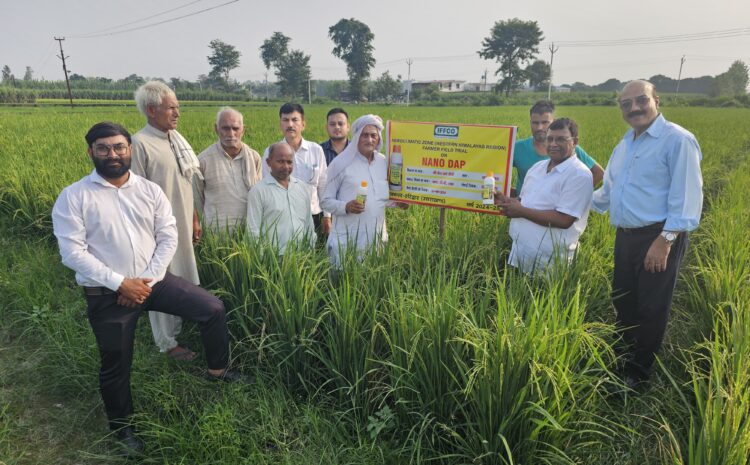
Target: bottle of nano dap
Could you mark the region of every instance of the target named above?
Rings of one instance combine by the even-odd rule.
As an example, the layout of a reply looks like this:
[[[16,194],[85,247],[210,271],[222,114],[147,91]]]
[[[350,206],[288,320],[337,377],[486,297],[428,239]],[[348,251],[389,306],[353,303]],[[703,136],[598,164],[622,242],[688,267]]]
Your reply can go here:
[[[395,145],[390,155],[389,178],[389,188],[394,191],[403,191],[403,183],[402,179],[403,173],[403,158],[400,145]]]
[[[484,178],[482,192],[482,203],[485,205],[493,205],[494,203],[495,180],[494,177],[493,172],[488,172],[486,177]]]
[[[367,188],[368,184],[367,181],[362,181],[360,186],[357,191],[356,200],[356,201],[360,203],[364,206],[366,202],[367,194]]]

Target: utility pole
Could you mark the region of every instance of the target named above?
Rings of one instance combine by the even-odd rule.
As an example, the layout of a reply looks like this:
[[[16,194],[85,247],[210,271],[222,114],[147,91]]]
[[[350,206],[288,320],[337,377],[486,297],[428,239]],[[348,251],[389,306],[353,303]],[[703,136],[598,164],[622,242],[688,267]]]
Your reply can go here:
[[[269,100],[268,81],[268,72],[266,72],[264,73],[265,79],[264,84],[266,96],[266,102],[270,101]]]
[[[62,61],[66,82],[68,92],[71,108],[73,107],[72,94],[69,82],[67,69],[65,59],[68,58],[64,54],[62,46],[62,42],[66,38],[58,38],[56,37],[53,39],[59,42],[60,50],[60,55],[58,56]]]
[[[680,66],[679,70],[677,83],[676,88],[676,92],[674,93],[678,94],[679,93],[679,89],[681,77],[681,74],[684,62],[686,61],[685,55],[683,55],[680,61]]]
[[[482,89],[479,90],[483,91],[487,91],[487,75],[488,71],[486,68],[482,77],[483,81],[483,85]]]
[[[312,105],[311,104],[311,79],[308,79],[308,104]]]
[[[551,53],[550,66],[550,73],[548,85],[548,100],[551,100],[552,74],[552,69],[554,57],[554,55],[559,48],[554,46],[554,43],[551,43],[549,47],[550,53]]]
[[[406,62],[408,66],[407,85],[407,96],[406,105],[408,108],[410,101],[410,93],[412,84],[411,81],[410,74],[411,66],[413,63],[413,59],[409,58],[406,61]]]

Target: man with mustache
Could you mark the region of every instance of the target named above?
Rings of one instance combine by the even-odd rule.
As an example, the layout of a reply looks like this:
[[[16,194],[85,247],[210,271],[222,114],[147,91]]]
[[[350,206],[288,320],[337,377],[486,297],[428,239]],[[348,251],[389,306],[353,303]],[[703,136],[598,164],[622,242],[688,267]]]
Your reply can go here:
[[[139,110],[147,119],[147,125],[133,136],[132,168],[133,172],[159,185],[167,196],[177,222],[178,238],[178,248],[169,266],[169,272],[198,286],[199,280],[193,245],[200,240],[202,230],[197,214],[194,209],[193,176],[202,177],[197,158],[191,146],[176,129],[180,115],[179,103],[173,91],[161,81],[149,81],[136,90],[135,99]],[[182,328],[181,319],[177,316],[151,311],[149,317],[155,342],[160,351],[177,360],[191,361],[197,354],[186,347],[179,345],[176,339]]]
[[[135,332],[138,318],[143,311],[155,310],[181,316],[195,322],[199,325],[208,365],[207,377],[214,380],[233,381],[248,381],[245,377],[234,371],[228,370],[229,354],[225,309],[220,300],[203,289],[168,272],[167,268],[178,246],[178,231],[169,201],[159,186],[131,172],[131,136],[122,126],[106,121],[93,126],[86,135],[89,156],[96,170],[79,181],[65,188],[57,199],[52,212],[54,233],[58,241],[63,264],[75,271],[75,279],[84,291],[89,322],[95,335],[101,361],[99,378],[100,390],[110,427],[119,443],[121,455],[130,457],[143,453],[143,443],[135,434],[129,420],[133,413],[130,378]]]
[[[548,160],[539,161],[529,170],[519,198],[505,196],[500,192],[495,192],[495,202],[507,217],[511,218],[509,232],[513,242],[508,263],[528,273],[545,270],[557,260],[571,261],[578,246],[578,241],[586,226],[593,190],[592,173],[575,155],[578,138],[578,126],[572,119],[560,118],[550,124],[545,137]]]
[[[236,110],[225,106],[217,114],[215,130],[220,140],[204,150],[198,157],[203,180],[196,179],[195,186],[197,202],[202,213],[203,223],[214,230],[233,233],[237,225],[244,226],[246,219],[248,191],[261,179],[261,158],[257,152],[241,141],[245,130],[242,114]]]
[[[593,195],[593,208],[600,213],[610,211],[610,222],[617,228],[614,250],[614,269],[612,281],[612,295],[618,325],[625,345],[623,382],[633,390],[647,381],[665,332],[677,276],[688,242],[688,232],[698,227],[702,208],[701,150],[695,136],[683,128],[666,120],[659,110],[660,100],[652,83],[636,79],[626,84],[618,97],[623,119],[632,127],[613,151],[605,172],[603,185]]]
[[[548,158],[546,139],[548,127],[554,120],[555,106],[553,102],[545,100],[539,100],[530,108],[530,121],[532,136],[518,141],[514,144],[513,165],[517,171],[516,186],[511,195],[520,195],[528,169],[537,163]],[[580,146],[576,145],[574,154],[591,170],[593,186],[597,186],[602,179],[604,171],[600,165],[583,150]]]
[[[274,245],[282,256],[290,242],[308,240],[311,247],[315,244],[316,237],[311,212],[309,191],[300,180],[292,176],[294,162],[294,150],[285,142],[277,142],[269,147],[269,154],[266,160],[269,167],[270,175],[263,178],[248,194],[247,229],[250,236],[264,238]]]
[[[330,213],[323,212],[320,203],[325,187],[327,176],[327,165],[323,149],[316,143],[303,139],[302,134],[305,128],[304,108],[299,104],[293,103],[284,103],[279,110],[280,126],[284,141],[294,150],[294,177],[302,181],[310,194],[312,216],[316,230],[321,238],[329,234],[331,227],[331,217]],[[263,177],[270,175],[270,169],[267,163],[269,147],[264,152],[262,165]]]

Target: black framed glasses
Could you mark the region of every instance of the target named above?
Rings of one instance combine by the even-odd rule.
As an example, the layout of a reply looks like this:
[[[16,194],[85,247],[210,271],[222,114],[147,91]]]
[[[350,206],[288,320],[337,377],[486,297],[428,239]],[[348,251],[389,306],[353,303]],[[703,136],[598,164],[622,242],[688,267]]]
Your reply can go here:
[[[121,156],[125,154],[128,148],[128,144],[124,144],[119,144],[111,145],[101,144],[96,144],[94,147],[94,152],[97,156],[104,157],[110,154],[111,149],[117,155]]]
[[[568,141],[573,140],[573,137],[569,136],[564,136],[566,137],[560,136],[555,137],[551,136],[547,136],[546,139],[547,144],[552,144],[553,142],[557,144],[558,145],[562,145],[567,143]]]
[[[634,103],[638,106],[641,107],[649,103],[651,97],[645,94],[639,96],[634,99],[627,99],[619,101],[620,108],[624,110],[628,110],[632,107]]]

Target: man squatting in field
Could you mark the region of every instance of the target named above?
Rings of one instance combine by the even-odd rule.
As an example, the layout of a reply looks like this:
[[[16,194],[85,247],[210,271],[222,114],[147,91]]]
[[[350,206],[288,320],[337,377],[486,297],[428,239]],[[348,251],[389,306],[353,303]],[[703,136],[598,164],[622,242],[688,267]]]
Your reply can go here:
[[[224,107],[218,111],[214,128],[219,138],[217,142],[204,150],[198,157],[202,179],[195,177],[194,183],[196,202],[201,213],[204,225],[214,230],[233,233],[237,225],[243,227],[246,221],[248,191],[261,179],[262,172],[260,154],[241,141],[245,130],[242,114],[235,109]]]
[[[647,380],[665,332],[674,289],[681,262],[688,244],[688,232],[698,227],[702,209],[702,178],[700,166],[701,151],[695,136],[678,125],[667,121],[659,111],[660,100],[652,83],[637,79],[625,85],[619,96],[619,104],[623,118],[631,127],[613,151],[605,172],[603,186],[593,194],[593,208],[600,213],[610,211],[610,223],[617,228],[614,250],[614,268],[612,284],[612,296],[617,318],[627,349],[623,380],[628,387],[634,388]]]
[[[408,209],[408,204],[389,202],[389,187],[387,179],[388,162],[380,150],[382,146],[381,132],[384,128],[381,117],[374,115],[366,115],[357,119],[352,125],[353,135],[351,142],[343,152],[336,157],[329,168],[328,180],[322,200],[323,208],[333,214],[333,229],[327,240],[327,249],[332,262],[336,266],[341,266],[342,260],[341,254],[352,248],[361,256],[368,248],[382,246],[388,239],[385,218],[385,206],[397,206]],[[365,205],[356,200],[358,190],[363,180],[367,182],[367,195]]]
[[[228,369],[229,352],[225,310],[221,301],[203,289],[166,271],[178,247],[178,231],[169,201],[159,186],[131,172],[131,136],[123,127],[114,123],[104,122],[93,126],[86,135],[89,155],[96,169],[92,173],[64,189],[58,198],[52,211],[53,229],[58,242],[63,264],[74,270],[77,283],[82,286],[86,298],[88,319],[96,338],[101,360],[99,377],[101,394],[111,430],[115,433],[125,457],[143,453],[143,443],[134,433],[128,419],[133,413],[130,378],[136,322],[142,312],[152,310],[181,316],[195,322],[199,325],[208,365],[207,378],[229,381],[246,381],[242,375]]]
[[[285,142],[291,146],[294,151],[294,176],[304,183],[310,194],[312,215],[316,231],[322,237],[330,233],[331,225],[331,214],[323,211],[320,204],[327,177],[327,166],[323,149],[316,143],[303,139],[302,134],[305,128],[304,108],[300,105],[295,103],[286,103],[281,106],[279,111],[280,127]],[[264,150],[262,167],[263,177],[270,176],[270,170],[266,161],[268,157],[269,147]]]
[[[147,120],[146,126],[133,136],[132,168],[133,172],[159,185],[167,196],[177,222],[178,240],[177,251],[168,268],[169,272],[198,286],[199,278],[193,247],[200,239],[202,231],[194,205],[192,181],[194,175],[201,177],[198,161],[190,145],[176,129],[180,115],[179,104],[173,91],[162,82],[150,81],[138,88],[135,93],[137,107]],[[195,352],[178,344],[176,337],[181,330],[181,319],[177,316],[151,311],[149,317],[155,342],[159,349],[175,359],[189,361],[196,356]]]
[[[508,263],[527,273],[544,270],[557,259],[571,261],[578,246],[578,241],[586,226],[593,192],[592,173],[586,165],[575,156],[578,140],[578,126],[572,119],[560,118],[551,123],[545,134],[545,152],[549,156],[536,163],[529,169],[519,198],[505,196],[496,191],[495,202],[507,217],[511,218],[509,232],[513,241]]]
[[[517,171],[516,188],[510,193],[514,196],[519,196],[521,192],[527,172],[535,164],[548,158],[546,138],[547,131],[554,118],[555,105],[551,101],[539,100],[530,108],[530,121],[532,136],[515,142],[513,156],[513,165]],[[597,186],[603,178],[604,169],[578,145],[575,145],[575,155],[591,170],[593,186]]]
[[[349,131],[348,114],[343,108],[333,108],[327,113],[326,122],[326,130],[329,136],[327,141],[320,143],[325,155],[327,165],[330,165],[335,157],[347,147],[349,143],[348,135]]]
[[[270,169],[270,175],[265,177],[249,191],[247,203],[247,231],[250,236],[265,238],[275,246],[282,256],[289,243],[307,241],[311,247],[315,245],[316,239],[310,204],[310,194],[303,182],[292,176],[294,161],[294,150],[285,142],[278,142],[269,146],[267,162]]]

